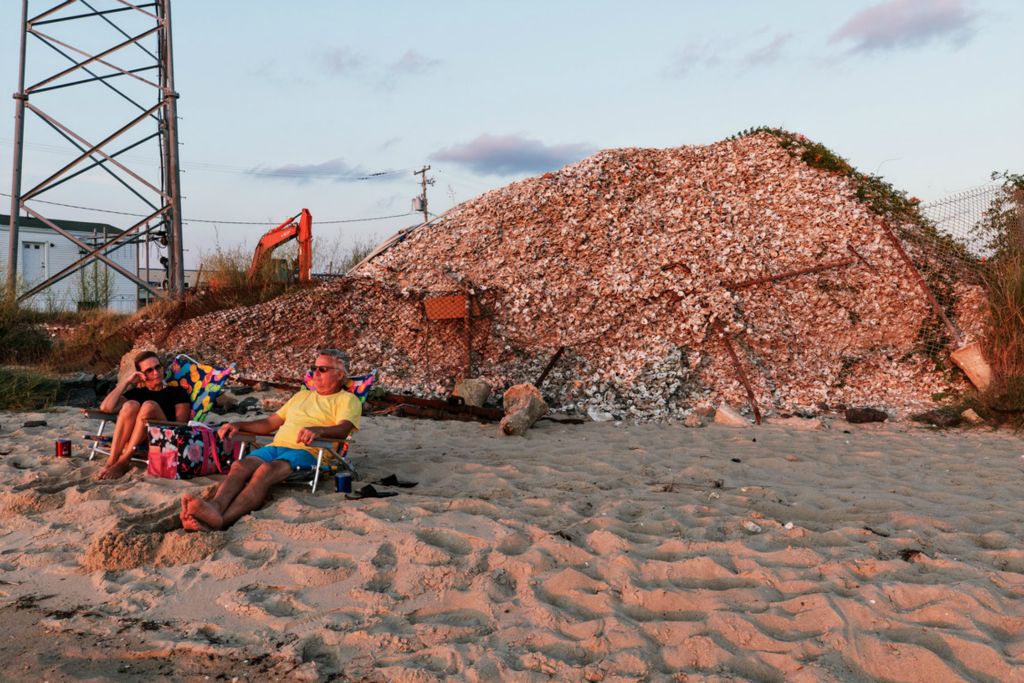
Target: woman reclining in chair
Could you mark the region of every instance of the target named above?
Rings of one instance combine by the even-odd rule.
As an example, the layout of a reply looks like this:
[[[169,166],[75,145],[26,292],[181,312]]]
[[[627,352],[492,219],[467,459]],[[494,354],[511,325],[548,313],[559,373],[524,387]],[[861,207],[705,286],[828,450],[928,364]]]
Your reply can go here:
[[[99,479],[117,479],[129,470],[131,457],[137,447],[147,442],[147,420],[163,421],[172,420],[183,422],[189,421],[191,406],[190,397],[181,387],[164,386],[163,365],[155,352],[143,351],[134,358],[135,372],[117,384],[100,405],[101,412],[118,413],[112,438],[109,457],[105,465],[95,476]]]
[[[271,486],[287,479],[296,471],[313,469],[317,464],[316,449],[307,445],[318,439],[343,440],[353,431],[358,429],[361,413],[361,403],[355,395],[343,390],[347,374],[345,353],[335,349],[321,349],[312,369],[315,391],[301,390],[276,412],[268,417],[251,421],[226,423],[217,431],[223,439],[239,431],[265,435],[277,432],[271,445],[257,449],[235,462],[209,502],[186,493],[183,497],[180,517],[185,530],[217,530],[226,528],[246,514],[258,508],[265,502]]]

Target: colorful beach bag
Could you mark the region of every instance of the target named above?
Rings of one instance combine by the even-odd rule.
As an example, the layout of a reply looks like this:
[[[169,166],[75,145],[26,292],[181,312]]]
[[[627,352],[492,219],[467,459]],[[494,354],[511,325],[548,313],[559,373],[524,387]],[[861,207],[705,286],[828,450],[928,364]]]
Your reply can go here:
[[[242,444],[229,439],[220,439],[214,430],[207,426],[194,424],[173,426],[150,426],[147,475],[175,479],[186,479],[213,474],[226,474],[232,462],[237,458]]]

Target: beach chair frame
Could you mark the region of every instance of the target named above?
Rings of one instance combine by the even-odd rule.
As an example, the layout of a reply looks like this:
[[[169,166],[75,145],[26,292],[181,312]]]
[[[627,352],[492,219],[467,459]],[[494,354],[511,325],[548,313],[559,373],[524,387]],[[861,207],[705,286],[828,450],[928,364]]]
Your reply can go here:
[[[354,478],[358,479],[358,473],[348,456],[349,444],[347,439],[343,441],[331,440],[316,440],[309,444],[317,449],[317,463],[311,472],[301,470],[286,481],[299,481],[312,474],[310,482],[311,492],[315,494],[321,478],[321,473],[344,470],[350,472]],[[377,377],[377,371],[373,370],[369,374],[347,378],[345,390],[356,395],[363,405]],[[273,441],[273,435],[257,435],[238,432],[232,438],[243,443],[239,456],[239,460],[243,458],[247,449],[251,445],[261,446],[268,445]],[[303,382],[305,390],[312,390],[312,374],[308,372]]]

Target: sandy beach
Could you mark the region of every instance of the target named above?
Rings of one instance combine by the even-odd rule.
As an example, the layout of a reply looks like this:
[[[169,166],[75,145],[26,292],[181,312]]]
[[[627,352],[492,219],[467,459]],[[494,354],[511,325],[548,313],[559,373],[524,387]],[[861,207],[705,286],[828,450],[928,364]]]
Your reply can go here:
[[[1024,442],[1017,434],[987,430],[943,432],[908,424],[850,425],[837,417],[822,431],[770,424],[750,429],[611,422],[570,425],[541,421],[523,438],[499,438],[494,425],[368,416],[351,450],[363,484],[393,474],[419,484],[386,498],[350,502],[328,485],[314,495],[300,485],[279,487],[266,507],[221,533],[185,533],[177,518],[181,493],[207,491],[216,479],[154,480],[137,468],[119,482],[93,482],[81,435],[91,426],[77,410],[61,408],[42,413],[0,413],[0,611],[5,621],[6,680],[98,680],[165,677],[183,680],[493,680],[1024,681],[1024,511],[1019,506]],[[73,459],[55,459],[52,441],[60,435],[75,438]],[[21,427],[29,419],[47,420],[45,427]]]

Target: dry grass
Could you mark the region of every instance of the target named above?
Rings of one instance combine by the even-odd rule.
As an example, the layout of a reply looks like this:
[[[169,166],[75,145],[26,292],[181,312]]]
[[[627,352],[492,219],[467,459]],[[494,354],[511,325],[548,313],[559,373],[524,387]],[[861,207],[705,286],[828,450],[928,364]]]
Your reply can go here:
[[[20,370],[5,368],[0,368],[0,410],[22,411],[39,409],[47,407],[57,399],[58,385],[56,381],[41,374],[28,370]]]
[[[52,347],[48,334],[40,325],[40,315],[32,311],[20,308],[12,297],[4,296],[0,301],[0,363],[13,363],[22,364],[39,362],[46,358]]]
[[[996,411],[1024,411],[1024,246],[1007,251],[991,262],[985,274],[985,284],[988,302],[988,319],[986,325],[985,353],[993,368],[995,377],[993,385],[983,398]]]
[[[132,348],[132,342],[126,333],[124,326],[129,317],[104,310],[90,311],[88,317],[82,317],[74,324],[68,327],[65,333],[43,362],[43,367],[54,372],[88,371],[102,373],[118,365],[121,356]]]

